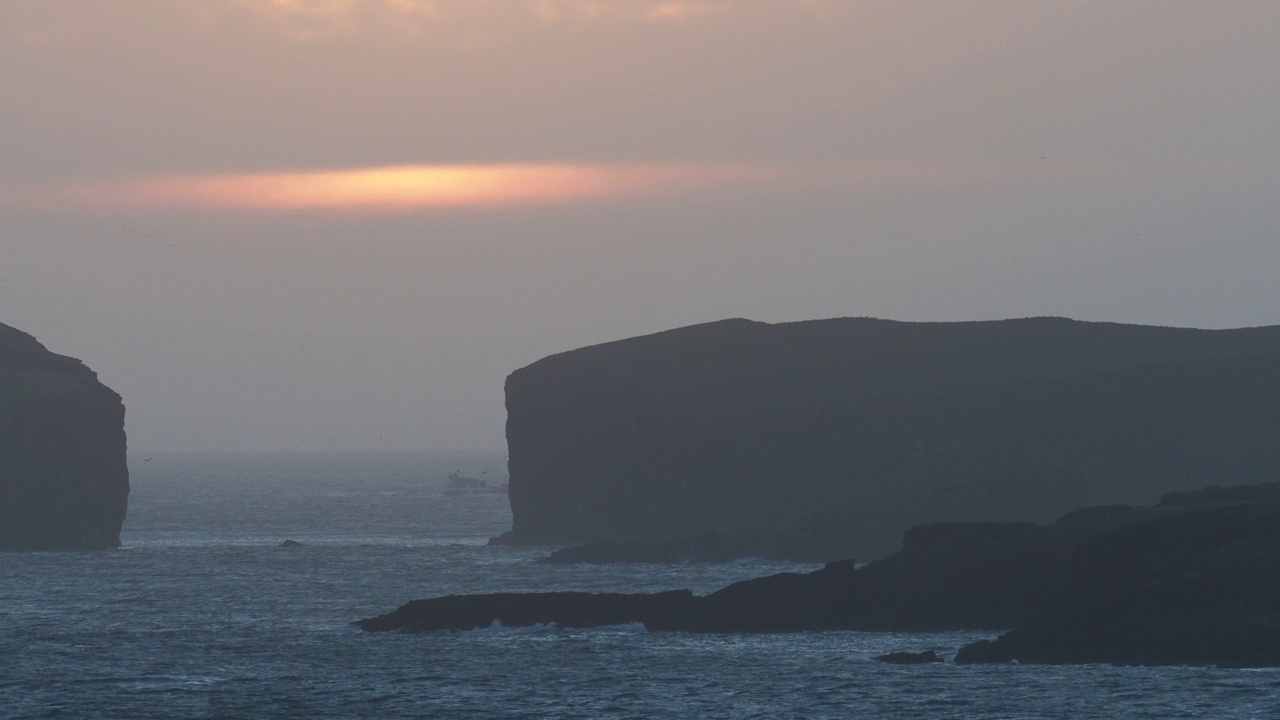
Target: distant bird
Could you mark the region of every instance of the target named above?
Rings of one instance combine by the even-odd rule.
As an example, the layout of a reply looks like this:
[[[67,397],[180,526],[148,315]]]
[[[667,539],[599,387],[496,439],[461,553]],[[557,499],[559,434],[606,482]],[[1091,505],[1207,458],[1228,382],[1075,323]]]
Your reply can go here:
[[[143,459],[144,462],[149,462],[153,459],[152,457],[148,457]]]

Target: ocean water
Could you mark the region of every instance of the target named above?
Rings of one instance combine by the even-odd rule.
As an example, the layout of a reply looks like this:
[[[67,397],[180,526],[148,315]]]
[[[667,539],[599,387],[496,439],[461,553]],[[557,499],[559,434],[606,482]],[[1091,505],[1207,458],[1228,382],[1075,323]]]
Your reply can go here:
[[[742,578],[809,567],[750,560],[720,565],[646,566],[553,566],[536,563],[541,551],[486,546],[486,539],[511,525],[505,494],[445,489],[445,475],[452,470],[502,477],[501,456],[457,455],[229,456],[167,455],[133,459],[133,492],[121,550],[112,552],[0,554],[0,718],[1280,718],[1280,671],[1190,668],[886,665],[871,660],[881,652],[935,648],[947,655],[983,633],[920,635],[844,632],[765,635],[650,634],[639,627],[576,630],[547,627],[422,634],[361,633],[350,621],[390,610],[410,599],[440,594],[529,590],[653,591],[686,587],[705,593]],[[301,548],[279,548],[285,538],[303,542]]]

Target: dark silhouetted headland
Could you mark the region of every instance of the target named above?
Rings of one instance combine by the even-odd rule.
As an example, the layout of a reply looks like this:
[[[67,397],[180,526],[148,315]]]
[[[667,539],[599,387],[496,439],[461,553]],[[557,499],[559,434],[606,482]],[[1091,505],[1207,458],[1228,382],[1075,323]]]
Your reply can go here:
[[[1039,318],[990,322],[913,323],[847,318],[779,324],[726,320],[574,350],[542,359],[509,375],[506,390],[512,530],[496,542],[582,546],[554,557],[568,561],[719,559],[750,555],[811,561],[883,557],[897,550],[905,528],[938,521],[1044,521],[1086,505],[1151,503],[1164,491],[1195,488],[1207,482],[1236,485],[1280,476],[1280,327],[1209,331]]]
[[[785,573],[736,583],[704,597],[681,591],[649,595],[550,593],[454,596],[414,601],[390,613],[358,622],[363,629],[418,631],[552,623],[573,628],[641,622],[654,631],[723,632],[782,632],[823,630],[922,631],[1019,628],[993,641],[982,641],[959,650],[957,662],[1204,664],[1235,666],[1280,666],[1280,483],[1170,494],[1154,507],[1102,506],[1073,512],[1046,526],[1027,523],[944,523],[911,528],[899,553],[859,568],[851,561],[831,563],[810,574]],[[931,660],[924,654],[885,656],[900,662]]]
[[[119,533],[127,511],[129,487],[124,424],[125,409],[118,395],[98,381],[96,374],[76,359],[51,353],[31,336],[0,323],[0,550],[87,550],[119,547]]]

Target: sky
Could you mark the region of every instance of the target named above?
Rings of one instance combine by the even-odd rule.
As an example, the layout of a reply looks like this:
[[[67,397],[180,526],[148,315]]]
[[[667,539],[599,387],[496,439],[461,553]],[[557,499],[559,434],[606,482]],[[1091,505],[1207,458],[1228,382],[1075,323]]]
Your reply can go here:
[[[845,316],[938,321],[1041,316],[1212,328],[1280,324],[1280,43],[1280,3],[1239,1],[741,0],[5,0],[0,5],[0,320],[89,365],[124,398],[132,450],[494,450],[504,447],[503,380],[511,371],[558,351],[732,316],[774,322]]]

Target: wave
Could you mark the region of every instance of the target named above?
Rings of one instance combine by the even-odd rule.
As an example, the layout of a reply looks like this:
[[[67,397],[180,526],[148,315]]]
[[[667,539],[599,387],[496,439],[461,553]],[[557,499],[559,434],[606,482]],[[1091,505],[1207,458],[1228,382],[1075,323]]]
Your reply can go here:
[[[484,633],[527,634],[546,634],[562,632],[615,633],[636,634],[649,632],[644,624],[639,622],[587,627],[573,627],[561,628],[555,623],[541,623],[524,626],[507,626],[495,619],[489,626],[463,632]]]

